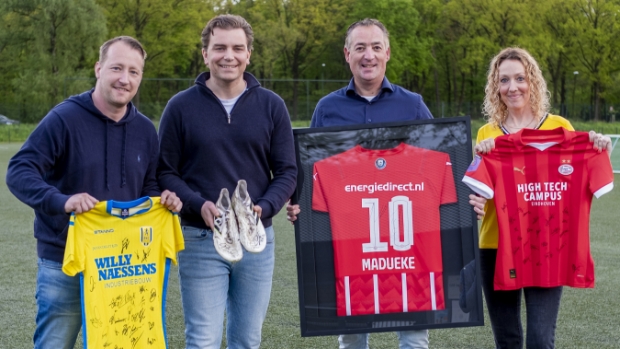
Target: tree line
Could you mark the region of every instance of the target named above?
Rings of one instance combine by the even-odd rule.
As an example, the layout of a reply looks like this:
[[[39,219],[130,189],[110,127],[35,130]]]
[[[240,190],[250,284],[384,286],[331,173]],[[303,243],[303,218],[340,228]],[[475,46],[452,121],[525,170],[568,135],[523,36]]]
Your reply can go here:
[[[384,0],[2,0],[0,7],[0,113],[24,122],[38,122],[50,108],[70,95],[93,87],[93,66],[98,57],[98,48],[106,39],[119,35],[132,35],[143,43],[148,53],[143,82],[138,103],[144,104],[150,117],[157,118],[169,96],[188,86],[196,75],[205,69],[201,54],[200,34],[207,21],[216,14],[231,13],[242,15],[252,24],[255,34],[254,50],[248,70],[286,99],[292,119],[299,118],[310,99],[315,102],[326,92],[324,81],[339,80],[329,85],[332,90],[343,85],[351,76],[342,51],[346,29],[352,22],[367,17],[380,19],[390,31],[391,55],[387,75],[390,80],[422,95],[435,114],[446,104],[446,115],[479,115],[490,59],[505,46],[518,46],[529,50],[540,64],[548,83],[554,112],[573,117],[581,115],[594,120],[606,119],[610,114],[610,107],[620,102],[620,0]],[[286,83],[275,83],[284,79],[291,80]]]

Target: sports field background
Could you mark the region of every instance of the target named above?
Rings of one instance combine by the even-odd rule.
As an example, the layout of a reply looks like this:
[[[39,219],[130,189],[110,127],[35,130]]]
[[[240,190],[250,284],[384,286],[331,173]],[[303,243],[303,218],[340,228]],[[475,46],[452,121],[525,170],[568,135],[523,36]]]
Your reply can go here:
[[[620,187],[593,203],[591,223],[591,239],[592,251],[596,265],[596,288],[588,290],[565,288],[561,306],[556,337],[556,348],[588,348],[605,349],[620,348]],[[0,252],[0,349],[13,349],[32,348],[32,336],[34,329],[35,305],[34,297],[36,270],[36,252],[32,229],[34,212],[11,195],[4,181],[8,161],[21,145],[17,143],[0,143]],[[271,301],[263,331],[262,348],[337,348],[336,336],[300,338],[294,237],[293,228],[281,213],[273,220],[276,233],[276,263]],[[432,330],[430,334],[430,348],[456,348],[489,349],[494,348],[491,330],[487,318],[484,327]],[[170,349],[184,348],[183,322],[176,268],[174,266],[169,282],[167,313],[167,330]],[[372,334],[370,344],[372,349],[397,348],[398,344],[394,333]],[[81,341],[77,348],[82,348]]]

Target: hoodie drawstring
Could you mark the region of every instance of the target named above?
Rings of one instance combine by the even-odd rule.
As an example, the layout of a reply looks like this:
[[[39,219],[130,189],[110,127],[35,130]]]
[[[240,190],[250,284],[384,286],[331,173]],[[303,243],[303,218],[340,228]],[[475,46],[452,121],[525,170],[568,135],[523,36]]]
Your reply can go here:
[[[121,165],[121,188],[125,186],[126,184],[126,150],[127,128],[127,123],[123,123],[123,135],[122,144]]]
[[[104,161],[104,172],[106,189],[109,191],[110,189],[109,183],[108,164],[108,131],[109,123],[105,121],[105,132]]]

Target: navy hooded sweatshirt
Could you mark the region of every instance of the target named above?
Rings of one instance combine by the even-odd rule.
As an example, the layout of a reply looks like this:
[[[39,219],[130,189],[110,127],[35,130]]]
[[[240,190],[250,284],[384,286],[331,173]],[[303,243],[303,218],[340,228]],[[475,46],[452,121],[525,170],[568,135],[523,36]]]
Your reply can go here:
[[[210,73],[203,73],[197,77],[194,86],[175,95],[168,103],[163,113],[159,128],[160,146],[160,158],[158,170],[158,179],[161,188],[173,191],[184,202],[181,214],[182,224],[205,229],[206,225],[199,212],[206,200],[216,202],[222,188],[227,188],[231,196],[240,178],[246,180],[248,191],[253,202],[262,208],[261,219],[265,227],[271,226],[273,217],[290,197],[295,189],[297,170],[291,123],[284,101],[276,94],[260,86],[255,77],[248,73],[243,74],[248,87],[239,98],[229,115],[217,97],[206,85]]]
[[[29,137],[21,149],[9,162],[6,181],[11,192],[20,200],[35,210],[34,235],[37,240],[38,257],[59,262],[63,260],[70,214],[65,213],[64,206],[69,197],[78,193],[87,193],[101,201],[107,200],[128,201],[144,196],[156,196],[160,194],[155,175],[158,152],[158,141],[155,126],[130,103],[124,118],[116,122],[102,114],[92,102],[92,90],[69,98],[55,107],[47,114]]]

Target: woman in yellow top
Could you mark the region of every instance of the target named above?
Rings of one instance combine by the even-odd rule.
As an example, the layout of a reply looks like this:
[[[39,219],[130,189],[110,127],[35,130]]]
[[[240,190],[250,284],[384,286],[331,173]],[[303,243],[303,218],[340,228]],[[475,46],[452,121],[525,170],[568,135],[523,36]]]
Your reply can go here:
[[[561,116],[549,114],[549,94],[541,71],[536,61],[527,51],[519,48],[505,48],[491,61],[485,91],[484,112],[488,119],[488,123],[481,127],[478,132],[475,153],[488,153],[494,146],[494,137],[517,132],[525,128],[546,130],[563,127],[569,130],[574,130],[569,121]],[[554,348],[555,330],[561,295],[562,287],[541,288],[537,287],[526,287],[521,290],[507,291],[495,291],[493,285],[499,234],[496,210],[493,200],[488,200],[485,204],[479,238],[481,280],[497,348],[523,348],[523,332],[520,317],[521,295],[524,294],[527,314],[527,348]],[[601,151],[606,148],[611,151],[611,139],[591,131],[590,135],[595,147]]]

